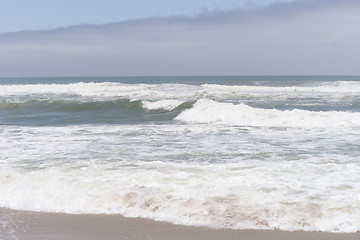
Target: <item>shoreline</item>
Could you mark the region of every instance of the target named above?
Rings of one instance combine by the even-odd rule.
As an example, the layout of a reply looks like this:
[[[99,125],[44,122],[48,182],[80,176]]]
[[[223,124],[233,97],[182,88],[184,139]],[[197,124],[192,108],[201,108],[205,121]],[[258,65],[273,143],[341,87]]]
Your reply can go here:
[[[88,214],[81,214],[77,215],[60,213],[52,213],[34,212],[13,210],[0,208],[0,239],[7,240],[15,239],[38,240],[46,239],[53,240],[90,240],[94,239],[110,240],[114,239],[167,240],[236,240],[242,239],[251,240],[302,240],[306,239],[317,240],[356,240],[360,239],[360,232],[352,233],[337,233],[297,231],[289,232],[277,230],[242,230],[220,229],[212,229],[204,227],[198,227],[178,225],[146,219],[138,218],[126,218],[120,215]]]

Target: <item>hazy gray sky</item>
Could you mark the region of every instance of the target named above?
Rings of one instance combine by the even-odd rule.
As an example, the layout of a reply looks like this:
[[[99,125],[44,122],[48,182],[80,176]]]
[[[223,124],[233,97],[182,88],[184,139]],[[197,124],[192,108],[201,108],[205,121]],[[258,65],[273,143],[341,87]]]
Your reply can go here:
[[[17,76],[65,76],[138,75],[271,75],[285,74],[308,75],[318,74],[333,75],[360,75],[360,0],[299,0],[291,3],[279,3],[263,7],[235,8],[231,10],[205,12],[194,17],[178,16],[161,17],[99,25],[84,25],[52,30],[0,34],[0,77]]]
[[[194,15],[206,9],[211,10],[217,9],[222,10],[231,9],[251,4],[266,5],[276,2],[284,2],[293,0],[195,0],[105,0],[0,0],[0,33],[27,30],[48,29],[86,23],[89,24],[101,24],[132,19],[173,15]]]

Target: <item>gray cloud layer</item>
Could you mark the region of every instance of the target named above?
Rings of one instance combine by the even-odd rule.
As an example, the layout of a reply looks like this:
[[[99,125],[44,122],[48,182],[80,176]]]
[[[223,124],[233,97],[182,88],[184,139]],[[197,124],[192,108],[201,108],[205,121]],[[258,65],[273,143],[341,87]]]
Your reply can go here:
[[[300,0],[292,3],[275,4],[265,8],[237,9],[230,11],[206,12],[195,17],[176,16],[146,19],[99,25],[84,25],[45,31],[27,31],[0,35],[0,77],[11,76],[68,76],[133,75],[240,75],[287,74],[308,75],[317,74],[360,75],[360,0]]]

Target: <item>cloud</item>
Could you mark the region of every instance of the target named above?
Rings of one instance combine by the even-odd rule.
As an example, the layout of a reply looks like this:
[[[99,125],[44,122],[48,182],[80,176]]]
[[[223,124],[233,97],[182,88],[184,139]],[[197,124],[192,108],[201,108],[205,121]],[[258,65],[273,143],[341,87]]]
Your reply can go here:
[[[239,8],[228,11],[208,11],[193,17],[175,16],[142,19],[101,25],[82,25],[46,31],[27,31],[0,35],[0,76],[64,76],[139,75],[231,75],[298,74],[302,75],[323,74],[346,74],[355,75],[360,74],[359,64],[360,48],[360,0],[299,0],[289,3],[279,3],[264,7]]]

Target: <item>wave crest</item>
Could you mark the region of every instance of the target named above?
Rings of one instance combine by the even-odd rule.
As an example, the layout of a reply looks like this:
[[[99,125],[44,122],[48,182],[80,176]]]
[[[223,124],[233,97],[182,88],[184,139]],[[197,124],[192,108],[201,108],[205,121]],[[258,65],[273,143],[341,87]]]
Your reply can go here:
[[[293,110],[282,111],[274,109],[266,109],[256,108],[243,104],[238,104],[219,102],[207,99],[200,99],[194,104],[193,108],[184,111],[176,117],[176,120],[192,123],[209,123],[246,126],[265,127],[289,127],[320,128],[347,127],[360,127],[360,113],[332,111],[326,112],[319,112],[295,109]]]

